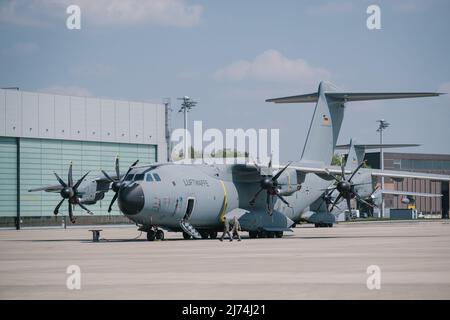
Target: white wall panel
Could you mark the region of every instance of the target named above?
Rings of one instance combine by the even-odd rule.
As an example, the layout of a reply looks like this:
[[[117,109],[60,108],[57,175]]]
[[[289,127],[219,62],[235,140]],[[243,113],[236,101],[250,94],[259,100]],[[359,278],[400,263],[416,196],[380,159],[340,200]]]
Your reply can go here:
[[[5,109],[6,119],[6,136],[22,136],[21,117],[21,92],[14,90],[6,90],[6,97],[5,101],[6,105]]]
[[[94,141],[100,141],[102,136],[101,125],[101,103],[100,99],[94,98],[87,98],[86,101],[86,139]]]
[[[113,100],[107,100],[101,99],[101,121],[102,137],[102,141],[115,142],[115,104]]]
[[[37,93],[13,90],[0,90],[0,136],[22,137],[26,138],[59,139],[77,141],[97,141],[142,144],[164,144],[158,149],[165,148],[165,118],[164,105],[140,102],[118,101],[106,99],[75,97],[42,93]]]
[[[42,138],[53,138],[55,134],[55,114],[54,107],[55,99],[54,95],[40,93],[38,96],[39,114],[39,136]]]
[[[70,107],[71,129],[71,138],[77,140],[86,140],[86,98],[82,97],[70,97]]]
[[[137,102],[130,102],[130,142],[135,143],[143,143],[144,135],[144,120],[143,103]]]
[[[144,143],[156,144],[157,140],[157,134],[158,136],[156,120],[157,122],[157,109],[154,104],[144,103],[144,107],[143,105],[144,111]]]
[[[68,96],[55,95],[55,137],[61,139],[69,139],[71,136],[71,132],[70,123],[71,125],[70,116],[70,97]]]
[[[116,142],[130,142],[130,111],[129,102],[123,101],[115,101],[116,115]]]
[[[24,137],[36,137],[39,133],[39,111],[38,98],[38,94],[29,92],[22,92],[22,133]]]

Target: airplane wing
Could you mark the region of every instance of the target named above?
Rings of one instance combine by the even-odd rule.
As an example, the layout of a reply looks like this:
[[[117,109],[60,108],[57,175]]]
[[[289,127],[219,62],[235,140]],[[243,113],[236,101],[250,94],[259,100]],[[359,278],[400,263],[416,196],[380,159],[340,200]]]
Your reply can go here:
[[[371,171],[371,175],[374,176],[381,176],[395,178],[408,178],[423,179],[435,181],[450,181],[450,175],[444,175],[424,173],[413,172],[405,171],[383,170],[383,171],[375,169],[368,169]]]
[[[399,195],[410,196],[430,197],[441,197],[444,195],[440,194],[422,193],[405,191],[393,190],[388,190],[384,189],[386,190],[379,191],[385,194]]]
[[[64,187],[59,184],[58,185],[54,185],[37,188],[28,190],[28,192],[34,192],[41,191],[57,193],[61,191],[63,188]]]

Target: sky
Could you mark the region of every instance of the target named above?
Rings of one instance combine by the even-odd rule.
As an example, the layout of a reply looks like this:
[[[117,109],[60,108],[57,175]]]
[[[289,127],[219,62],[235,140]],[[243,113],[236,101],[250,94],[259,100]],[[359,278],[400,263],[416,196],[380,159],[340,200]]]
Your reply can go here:
[[[299,160],[315,104],[276,105],[264,102],[269,98],[315,92],[321,80],[331,81],[344,91],[427,91],[450,92],[450,18],[450,2],[446,0],[336,1],[265,1],[203,0],[0,0],[0,87],[19,87],[23,90],[48,92],[119,99],[160,102],[171,97],[172,104],[171,127],[183,127],[183,116],[177,112],[180,106],[177,97],[191,96],[200,102],[189,115],[189,128],[194,120],[202,120],[204,128],[280,129],[280,157],[282,161]],[[347,105],[338,143],[346,144],[352,136],[360,143],[378,143],[377,120],[382,118],[392,123],[385,133],[385,143],[420,143],[420,147],[401,150],[407,152],[450,154],[450,95],[431,98],[352,103]],[[74,4],[81,8],[81,30],[70,30],[66,27],[67,7]],[[366,23],[369,14],[365,11],[372,3],[380,6],[381,30],[368,30]]]

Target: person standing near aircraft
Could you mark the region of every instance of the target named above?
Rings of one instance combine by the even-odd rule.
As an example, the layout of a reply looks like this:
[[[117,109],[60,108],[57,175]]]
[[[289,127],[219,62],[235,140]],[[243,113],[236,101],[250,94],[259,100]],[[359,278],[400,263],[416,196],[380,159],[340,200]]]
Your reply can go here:
[[[228,219],[226,217],[224,220],[224,229],[221,239],[220,237],[220,241],[223,241],[225,237],[225,235],[228,235],[231,242],[233,239],[233,237],[231,233],[230,232],[230,224]]]
[[[239,242],[240,240],[241,242],[241,238],[239,232],[241,230],[240,224],[237,217],[235,216],[234,215],[233,222],[233,226],[231,234],[231,240],[235,237],[233,236],[237,236]]]

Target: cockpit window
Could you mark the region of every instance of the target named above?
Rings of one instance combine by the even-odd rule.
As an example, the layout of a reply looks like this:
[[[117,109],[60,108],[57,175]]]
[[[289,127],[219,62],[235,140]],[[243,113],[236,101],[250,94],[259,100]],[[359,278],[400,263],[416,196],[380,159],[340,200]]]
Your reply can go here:
[[[160,176],[156,173],[153,174],[155,181],[161,181],[161,180]]]
[[[150,174],[149,173],[146,177],[146,181],[151,182],[153,181],[152,175]]]
[[[144,178],[144,174],[136,174],[134,178],[134,181],[142,181]]]
[[[125,177],[125,181],[129,181],[133,180],[134,174],[129,174]]]

